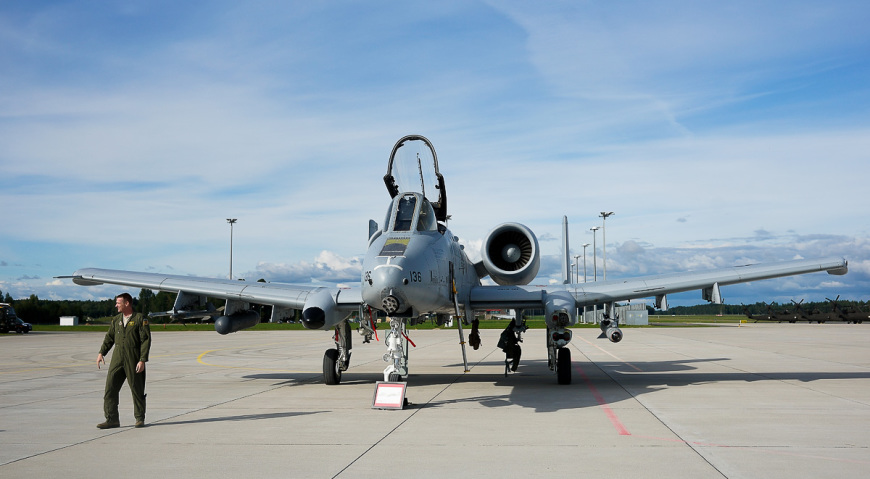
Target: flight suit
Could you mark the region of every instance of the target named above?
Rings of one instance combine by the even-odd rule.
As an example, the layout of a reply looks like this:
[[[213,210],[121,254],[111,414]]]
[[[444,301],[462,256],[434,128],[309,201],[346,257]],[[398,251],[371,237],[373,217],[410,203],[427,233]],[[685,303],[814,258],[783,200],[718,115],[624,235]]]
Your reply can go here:
[[[134,416],[137,421],[144,421],[146,408],[145,391],[146,372],[136,373],[136,366],[139,361],[147,362],[151,343],[150,327],[146,318],[140,313],[133,313],[125,328],[123,321],[123,314],[114,317],[99,352],[104,356],[115,346],[109,367],[104,396],[104,413],[108,422],[119,422],[118,406],[119,402],[119,392],[126,378],[132,393],[134,408]]]

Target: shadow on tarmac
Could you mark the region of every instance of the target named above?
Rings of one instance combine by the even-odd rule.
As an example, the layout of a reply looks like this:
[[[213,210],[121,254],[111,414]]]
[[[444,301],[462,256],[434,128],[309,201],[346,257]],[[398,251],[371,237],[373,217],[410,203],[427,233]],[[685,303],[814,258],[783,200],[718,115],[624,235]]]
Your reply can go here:
[[[532,408],[537,412],[555,412],[561,410],[601,406],[597,395],[603,396],[607,403],[611,404],[670,387],[682,387],[723,382],[793,381],[808,382],[820,380],[870,379],[870,372],[747,372],[735,370],[728,372],[696,372],[698,363],[729,362],[729,358],[718,358],[625,363],[621,362],[602,362],[574,361],[573,382],[568,385],[557,385],[555,374],[550,371],[546,360],[528,360],[522,362],[518,371],[509,375],[473,372],[475,367],[503,365],[503,361],[489,361],[475,364],[470,373],[446,372],[442,374],[411,374],[407,381],[409,385],[407,396],[412,403],[408,408],[423,408],[442,407],[463,403],[474,403],[493,408],[512,406]],[[453,391],[450,399],[439,399],[441,392],[428,401],[418,403],[414,401],[414,388],[460,385],[464,383],[477,384],[490,384],[496,388],[505,388],[504,394],[479,395],[458,398]],[[309,385],[320,382],[319,378],[313,379],[310,374],[302,376],[293,373],[250,374],[244,379],[283,381],[289,386]],[[380,373],[355,373],[351,370],[344,373],[339,389],[344,385],[374,384],[384,378]],[[452,364],[444,368],[462,369],[460,364]]]
[[[150,427],[156,427],[170,425],[178,425],[204,423],[216,422],[239,421],[264,420],[319,414],[323,413],[328,411],[319,411],[317,412],[287,412],[263,414],[255,414],[206,418],[193,420],[177,421],[162,421],[153,423],[148,425]]]

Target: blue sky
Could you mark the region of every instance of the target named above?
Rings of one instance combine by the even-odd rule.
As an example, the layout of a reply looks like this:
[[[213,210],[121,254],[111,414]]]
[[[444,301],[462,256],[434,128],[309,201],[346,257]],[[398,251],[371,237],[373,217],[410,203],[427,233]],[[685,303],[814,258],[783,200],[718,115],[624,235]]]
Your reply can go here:
[[[389,199],[382,180],[391,146],[404,134],[425,134],[434,144],[446,179],[452,228],[474,257],[489,229],[506,220],[524,223],[537,233],[545,256],[538,284],[557,279],[561,216],[569,216],[574,254],[581,254],[601,211],[617,212],[607,222],[608,279],[797,258],[841,256],[850,260],[849,276],[810,275],[725,288],[722,294],[729,303],[833,297],[870,300],[870,54],[870,7],[864,2],[382,2],[22,2],[0,4],[0,215],[0,290],[17,298],[106,298],[118,293],[113,287],[82,288],[52,278],[86,266],[220,277],[229,270],[229,228],[225,218],[239,218],[234,230],[234,275],[290,282],[357,282],[370,217],[380,221]],[[698,292],[672,297],[671,305],[701,303]]]

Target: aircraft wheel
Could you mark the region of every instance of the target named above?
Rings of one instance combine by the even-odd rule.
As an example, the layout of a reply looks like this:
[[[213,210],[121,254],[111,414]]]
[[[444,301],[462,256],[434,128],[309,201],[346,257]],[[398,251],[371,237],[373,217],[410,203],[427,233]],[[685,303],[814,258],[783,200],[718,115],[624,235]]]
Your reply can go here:
[[[557,369],[556,367],[558,383],[564,385],[571,384],[572,379],[571,362],[571,351],[566,347],[558,350]]]
[[[323,374],[324,380],[327,385],[336,385],[340,383],[341,377],[341,373],[339,361],[339,353],[338,349],[327,349],[324,355],[323,362]]]
[[[401,382],[402,378],[400,374],[395,372],[390,374],[388,378],[390,383],[391,382]]]

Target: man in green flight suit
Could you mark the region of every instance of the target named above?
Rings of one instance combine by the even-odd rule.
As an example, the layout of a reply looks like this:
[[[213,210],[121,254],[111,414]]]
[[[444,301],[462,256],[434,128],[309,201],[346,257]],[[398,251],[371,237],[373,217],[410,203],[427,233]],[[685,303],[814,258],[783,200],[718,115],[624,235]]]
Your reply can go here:
[[[104,356],[115,345],[115,349],[109,366],[104,395],[104,412],[106,421],[96,426],[101,429],[115,428],[120,426],[118,407],[119,403],[119,392],[126,378],[133,396],[135,427],[144,427],[146,405],[145,382],[145,364],[148,360],[151,342],[150,327],[146,318],[140,313],[133,313],[131,294],[123,293],[115,298],[118,315],[114,317],[99,352],[97,359],[97,366],[105,362]]]

